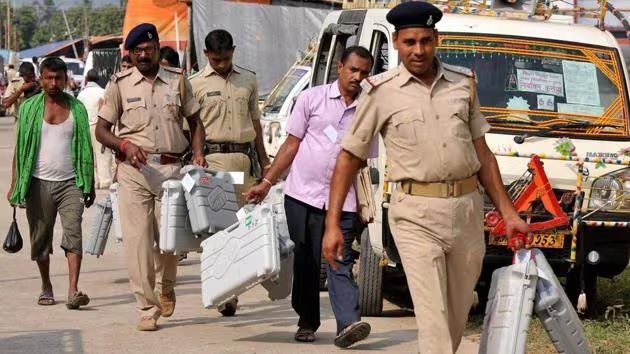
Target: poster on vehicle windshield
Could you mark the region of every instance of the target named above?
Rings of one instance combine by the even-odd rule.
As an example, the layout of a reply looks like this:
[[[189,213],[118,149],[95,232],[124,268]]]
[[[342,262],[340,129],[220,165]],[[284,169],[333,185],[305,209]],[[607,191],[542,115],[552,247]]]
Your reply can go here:
[[[566,91],[566,102],[570,104],[600,106],[600,99],[596,68],[593,63],[564,60],[562,61],[564,80]]]
[[[557,103],[557,112],[561,113],[584,114],[584,115],[601,116],[604,112],[604,107],[599,106],[581,105],[577,104],[573,104]]]
[[[541,110],[548,110],[553,111],[555,110],[555,106],[554,104],[555,100],[555,96],[551,95],[537,95],[537,101],[538,109]]]
[[[521,69],[517,69],[518,85],[518,90],[521,91],[552,95],[562,97],[564,96],[563,78],[562,74],[551,73],[549,72]]]

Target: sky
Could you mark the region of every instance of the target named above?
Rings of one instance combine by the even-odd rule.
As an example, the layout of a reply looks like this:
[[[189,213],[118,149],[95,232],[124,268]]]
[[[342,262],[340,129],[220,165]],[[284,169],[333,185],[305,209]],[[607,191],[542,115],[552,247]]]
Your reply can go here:
[[[71,7],[82,4],[84,0],[55,0],[55,4],[58,6],[62,6],[65,8]],[[108,5],[113,5],[120,6],[120,0],[92,0],[93,7]],[[12,0],[15,6],[27,5],[31,5],[38,0]],[[41,0],[38,2],[42,3]]]

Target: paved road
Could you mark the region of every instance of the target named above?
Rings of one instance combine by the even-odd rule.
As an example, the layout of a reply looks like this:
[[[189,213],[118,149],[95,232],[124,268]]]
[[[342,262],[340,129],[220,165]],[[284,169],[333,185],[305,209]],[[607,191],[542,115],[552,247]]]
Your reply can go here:
[[[55,232],[55,253],[52,258],[52,279],[58,304],[49,308],[36,305],[40,284],[36,266],[29,258],[28,229],[23,209],[18,211],[18,218],[21,231],[26,243],[23,251],[12,255],[0,250],[0,353],[253,353],[330,353],[339,351],[332,343],[335,325],[327,294],[322,292],[322,323],[316,342],[311,344],[300,344],[292,341],[297,319],[288,299],[275,302],[268,300],[263,287],[256,287],[241,297],[237,316],[225,319],[214,309],[204,309],[201,303],[201,287],[199,275],[199,254],[191,254],[178,270],[177,305],[175,313],[170,319],[160,319],[160,330],[156,332],[139,332],[135,330],[134,299],[130,294],[124,261],[122,245],[110,239],[103,257],[85,256],[79,286],[93,298],[89,306],[80,311],[68,311],[64,305],[67,291],[67,272],[65,260],[59,246],[61,232],[59,224]],[[369,339],[353,348],[355,352],[411,353],[416,351],[416,337],[415,320],[410,313],[385,304],[385,317],[367,319],[374,329]],[[9,178],[14,135],[12,119],[0,118],[0,162],[0,192],[5,196]],[[4,238],[4,233],[10,225],[11,210],[6,202],[0,204],[0,237]],[[466,339],[458,354],[477,353],[477,345]],[[85,214],[83,228],[88,231],[94,211],[93,207]]]

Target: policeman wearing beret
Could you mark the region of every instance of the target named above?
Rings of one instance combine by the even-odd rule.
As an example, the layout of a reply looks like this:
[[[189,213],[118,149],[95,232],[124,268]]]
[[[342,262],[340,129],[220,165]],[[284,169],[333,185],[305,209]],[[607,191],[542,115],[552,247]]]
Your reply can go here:
[[[389,224],[405,270],[417,320],[419,350],[423,353],[454,353],[459,346],[473,299],[473,290],[480,274],[485,249],[483,227],[483,188],[494,203],[506,222],[510,239],[516,232],[528,232],[528,226],[516,213],[502,183],[495,157],[486,144],[484,135],[490,128],[479,108],[474,77],[470,70],[441,63],[435,56],[439,33],[434,27],[442,18],[441,10],[430,4],[416,1],[402,3],[391,10],[386,17],[395,29],[392,40],[403,64],[387,72],[367,79],[364,83],[364,93],[351,126],[343,140],[332,182],[323,251],[331,265],[343,244],[339,221],[345,196],[358,168],[367,156],[370,140],[379,133],[383,138],[389,165],[389,180],[397,185],[389,207]]]
[[[128,33],[124,46],[129,52],[133,67],[114,75],[106,90],[104,102],[99,112],[96,135],[99,142],[116,151],[121,162],[118,166],[117,177],[119,184],[119,204],[122,229],[130,283],[140,315],[137,329],[143,331],[157,330],[157,318],[171,316],[175,307],[175,284],[177,257],[170,253],[161,253],[155,245],[159,244],[159,230],[158,225],[162,185],[166,179],[179,177],[182,155],[189,145],[182,128],[183,118],[187,120],[192,133],[193,164],[206,166],[202,148],[204,137],[203,128],[199,121],[199,104],[193,95],[190,84],[180,69],[161,67],[159,63],[159,37],[154,25],[146,23],[137,26]],[[117,125],[117,135],[112,134],[111,127]]]

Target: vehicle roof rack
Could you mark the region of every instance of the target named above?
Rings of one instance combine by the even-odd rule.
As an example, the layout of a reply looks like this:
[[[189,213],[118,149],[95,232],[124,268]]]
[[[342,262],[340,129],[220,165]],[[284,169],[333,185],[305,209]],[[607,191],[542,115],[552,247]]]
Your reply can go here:
[[[425,0],[441,8],[443,12],[448,13],[473,14],[486,16],[536,20],[549,20],[552,15],[569,15],[575,17],[593,18],[599,20],[598,27],[604,30],[604,19],[606,12],[612,12],[630,31],[630,26],[626,26],[627,22],[621,12],[630,11],[630,9],[616,9],[606,0],[597,0],[600,6],[591,8],[580,7],[562,8],[557,4],[568,4],[562,0]],[[342,9],[392,8],[406,0],[343,0]]]

